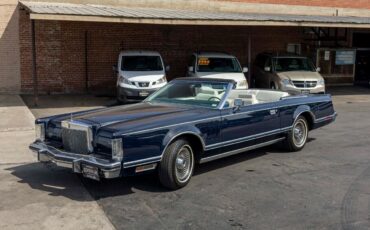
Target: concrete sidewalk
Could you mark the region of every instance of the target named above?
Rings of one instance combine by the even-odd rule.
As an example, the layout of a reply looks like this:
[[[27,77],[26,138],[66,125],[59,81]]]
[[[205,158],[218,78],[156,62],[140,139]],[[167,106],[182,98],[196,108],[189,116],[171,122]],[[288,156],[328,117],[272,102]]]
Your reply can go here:
[[[32,114],[19,96],[15,95],[0,95],[0,192],[1,196],[0,201],[0,229],[114,229],[104,213],[83,186],[77,176],[67,172],[67,169],[53,169],[35,162],[35,158],[28,149],[28,145],[34,140],[34,118]]]

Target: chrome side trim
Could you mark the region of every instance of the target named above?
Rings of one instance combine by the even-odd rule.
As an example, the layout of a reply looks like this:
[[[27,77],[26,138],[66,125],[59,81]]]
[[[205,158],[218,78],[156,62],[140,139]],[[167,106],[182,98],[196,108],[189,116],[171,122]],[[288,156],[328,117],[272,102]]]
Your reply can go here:
[[[137,131],[125,133],[122,134],[125,135],[129,135],[145,133],[147,132],[159,130],[176,126],[181,125],[187,124],[191,124],[197,122],[205,121],[210,120],[214,120],[216,121],[221,118],[221,116],[217,116],[217,117],[208,118],[200,119],[198,120],[185,122],[171,125],[163,126],[149,129]]]
[[[155,163],[161,160],[162,156],[154,156],[156,157],[151,157],[143,159],[133,161],[125,162],[123,165],[124,168],[129,168],[138,166],[146,164]]]
[[[128,135],[145,133],[147,132],[154,131],[166,128],[177,126],[179,125],[190,124],[203,121],[212,120],[214,119],[216,122],[216,120],[221,118],[221,116],[217,116],[215,117],[207,118],[191,121],[181,123],[170,125],[159,127],[142,130],[125,133],[121,134],[124,135]],[[287,107],[300,105],[304,105],[306,104],[298,103],[296,104],[291,104],[279,106],[267,107],[262,109],[254,110],[243,112],[233,114],[223,115],[222,117],[239,115],[242,114],[246,114],[250,113],[255,112],[266,110],[284,108],[282,107]],[[313,103],[317,103],[330,102],[330,100],[324,100],[326,101],[322,101],[312,102]],[[226,109],[231,109],[229,108],[222,108],[224,109],[220,109],[220,111]]]
[[[258,144],[235,150],[230,151],[213,156],[208,157],[200,159],[200,163],[204,163],[218,159],[233,155],[243,152],[259,148],[270,145],[274,144],[281,141],[285,139],[285,137],[281,137],[283,138],[280,138],[263,143]]]
[[[336,118],[337,117],[337,113],[335,112],[331,115],[330,115],[320,118],[314,120],[314,123],[320,123],[328,120],[332,120]]]
[[[206,146],[205,150],[210,150],[214,149],[231,145],[240,143],[246,141],[252,140],[265,137],[271,135],[282,133],[291,129],[292,127],[293,126],[289,126],[287,127],[286,127],[269,131],[257,134],[244,137],[231,140],[214,144]]]

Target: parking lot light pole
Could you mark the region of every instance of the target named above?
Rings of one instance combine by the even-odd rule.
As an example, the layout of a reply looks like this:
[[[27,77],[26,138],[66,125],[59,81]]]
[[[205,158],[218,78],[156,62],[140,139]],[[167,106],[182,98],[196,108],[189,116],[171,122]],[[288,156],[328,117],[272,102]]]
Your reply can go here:
[[[38,106],[38,85],[37,78],[36,59],[36,47],[35,42],[36,44],[35,35],[35,20],[31,20],[31,28],[32,46],[32,74],[33,82],[34,100],[34,105],[37,106]]]

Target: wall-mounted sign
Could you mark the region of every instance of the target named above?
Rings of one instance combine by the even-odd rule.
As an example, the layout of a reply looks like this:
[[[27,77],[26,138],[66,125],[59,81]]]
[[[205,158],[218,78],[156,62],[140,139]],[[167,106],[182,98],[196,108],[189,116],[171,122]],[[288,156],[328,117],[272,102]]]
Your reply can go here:
[[[355,51],[353,50],[348,50],[346,51],[336,51],[336,57],[335,64],[338,65],[353,65],[355,62]]]
[[[324,55],[324,59],[325,61],[329,61],[330,59],[330,51],[325,51]]]

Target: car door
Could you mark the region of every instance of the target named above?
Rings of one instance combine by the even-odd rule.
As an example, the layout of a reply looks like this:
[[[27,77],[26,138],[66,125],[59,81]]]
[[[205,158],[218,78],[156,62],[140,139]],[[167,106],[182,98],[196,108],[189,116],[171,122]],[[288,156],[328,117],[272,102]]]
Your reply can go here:
[[[220,128],[221,142],[213,146],[219,148],[220,153],[230,152],[244,149],[257,144],[271,141],[276,139],[279,134],[280,128],[280,120],[278,110],[274,101],[270,103],[265,103],[243,106],[236,110],[233,108],[223,109],[221,112],[221,124]]]

